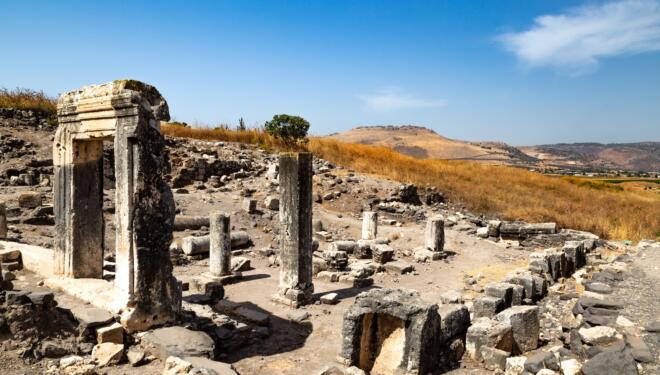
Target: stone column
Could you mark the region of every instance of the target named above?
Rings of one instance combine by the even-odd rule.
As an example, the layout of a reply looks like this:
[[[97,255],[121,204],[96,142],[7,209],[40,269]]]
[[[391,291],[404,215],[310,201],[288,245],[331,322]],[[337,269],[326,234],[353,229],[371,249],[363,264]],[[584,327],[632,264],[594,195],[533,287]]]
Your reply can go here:
[[[280,258],[281,267],[278,293],[274,296],[274,300],[296,307],[303,304],[309,304],[312,300],[313,286],[312,277],[312,155],[308,153],[282,153],[279,158],[280,202]]]
[[[362,234],[361,239],[366,240],[372,240],[376,239],[377,235],[378,219],[378,213],[376,212],[367,211],[363,213]]]
[[[6,238],[7,236],[7,225],[6,212],[6,208],[4,202],[0,202],[0,238]]]
[[[425,232],[425,246],[432,251],[437,252],[443,251],[444,247],[444,220],[442,216],[436,216],[428,219]]]
[[[70,131],[67,121],[64,117],[55,135],[54,158],[54,195],[55,231],[55,275],[73,278],[101,278],[103,273],[103,241],[104,237],[103,202],[103,140],[92,139]]]
[[[211,275],[215,277],[226,276],[231,274],[231,258],[230,217],[221,213],[215,212],[210,214],[210,234],[209,271]]]

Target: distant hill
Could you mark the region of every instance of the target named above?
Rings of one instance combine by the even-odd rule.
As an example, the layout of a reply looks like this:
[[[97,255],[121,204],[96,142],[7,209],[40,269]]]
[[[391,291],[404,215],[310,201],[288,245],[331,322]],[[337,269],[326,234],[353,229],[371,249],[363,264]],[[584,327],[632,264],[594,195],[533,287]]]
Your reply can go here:
[[[380,125],[357,127],[347,131],[333,134],[327,136],[344,142],[383,146],[394,149],[398,152],[422,159],[470,160],[492,164],[505,164],[532,168],[588,170],[621,170],[655,172],[660,171],[660,142],[648,142],[621,144],[580,143],[516,147],[500,142],[472,142],[449,139],[425,127],[406,125]]]
[[[612,144],[588,143],[558,144],[519,147],[524,152],[530,156],[538,159],[544,164],[558,167],[604,169],[615,169],[654,172],[660,170],[660,142],[640,142],[638,143]]]
[[[535,163],[536,159],[507,144],[495,142],[468,142],[446,138],[429,129],[418,126],[407,125],[399,126],[388,125],[386,126],[379,126],[357,127],[348,131],[330,135],[329,137],[345,142],[383,146],[390,148],[407,155],[423,159],[471,160],[496,164],[511,164],[518,165]]]

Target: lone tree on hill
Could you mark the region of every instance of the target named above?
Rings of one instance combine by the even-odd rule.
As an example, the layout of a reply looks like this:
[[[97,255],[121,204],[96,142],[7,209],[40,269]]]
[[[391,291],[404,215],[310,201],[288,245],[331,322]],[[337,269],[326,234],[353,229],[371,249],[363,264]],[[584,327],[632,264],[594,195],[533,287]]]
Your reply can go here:
[[[272,121],[267,121],[264,126],[267,133],[282,139],[288,142],[296,142],[306,137],[310,125],[308,121],[301,117],[284,114],[274,115]]]

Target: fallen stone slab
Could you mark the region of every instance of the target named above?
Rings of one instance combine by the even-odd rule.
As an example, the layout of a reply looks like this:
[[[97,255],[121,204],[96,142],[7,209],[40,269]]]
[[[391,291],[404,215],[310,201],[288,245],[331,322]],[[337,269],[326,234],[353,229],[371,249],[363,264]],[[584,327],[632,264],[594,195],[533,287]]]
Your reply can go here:
[[[247,306],[240,306],[233,310],[234,315],[239,318],[262,326],[266,326],[270,324],[270,316],[267,314]]]
[[[376,244],[371,246],[372,256],[374,261],[381,264],[384,264],[392,260],[394,253],[394,249],[388,245],[384,244]]]
[[[530,373],[535,374],[544,369],[547,369],[555,371],[560,371],[560,364],[558,360],[552,352],[543,351],[539,350],[540,351],[535,352],[525,360],[524,369]]]
[[[104,366],[118,364],[123,357],[124,346],[123,344],[107,343],[101,343],[94,346],[92,353],[92,358],[96,361],[98,365],[102,367]]]
[[[232,257],[231,260],[231,271],[234,272],[240,272],[247,271],[251,269],[251,262],[249,258],[243,257]]]
[[[485,367],[490,370],[504,370],[506,367],[506,361],[510,354],[508,352],[486,346],[483,346],[480,348],[481,352],[481,358],[484,363]],[[487,229],[485,228],[479,228],[482,229]]]
[[[468,328],[466,336],[466,352],[473,360],[481,360],[481,347],[486,346],[502,350],[509,353],[513,348],[513,336],[511,326],[506,323],[497,321],[487,318],[481,318],[474,321],[472,325]]]
[[[141,341],[148,346],[153,355],[162,360],[166,360],[170,356],[185,357],[189,356],[196,357],[212,357],[215,349],[215,343],[208,334],[200,331],[194,331],[178,326],[160,328],[150,331],[143,335]]]
[[[310,315],[309,312],[302,310],[292,310],[287,313],[287,317],[292,321],[296,323],[301,323],[309,318]]]
[[[501,312],[495,316],[495,320],[504,322],[511,325],[514,342],[513,354],[516,354],[528,352],[537,348],[538,344],[540,330],[539,315],[539,308],[536,306],[513,306]]]
[[[478,318],[485,317],[489,318],[493,317],[498,313],[506,308],[504,300],[497,297],[486,296],[475,299],[473,305],[473,314],[475,319]]]
[[[338,294],[336,293],[329,293],[320,297],[320,299],[321,303],[333,305],[338,303],[339,301]]]
[[[33,209],[38,207],[42,205],[43,201],[43,194],[36,192],[27,192],[19,195],[18,200],[19,207]]]
[[[215,361],[202,357],[184,357],[183,360],[188,362],[192,364],[194,368],[198,369],[202,369],[214,371],[218,375],[238,375],[234,368],[231,364]]]
[[[627,346],[630,350],[633,357],[636,361],[646,363],[650,363],[654,361],[654,358],[648,346],[645,342],[643,338],[639,336],[630,335],[626,335],[625,339]]]
[[[616,301],[612,299],[608,298],[602,298],[602,299],[591,297],[585,296],[581,296],[578,301],[583,308],[594,307],[609,309],[621,309],[624,307],[622,302]]]
[[[82,306],[80,307],[76,307],[71,310],[74,317],[80,324],[84,328],[92,328],[109,324],[109,323],[113,322],[114,318],[112,314],[105,310],[93,307],[88,307]]]
[[[595,326],[597,327],[584,328],[580,328],[578,332],[579,332],[583,342],[594,345],[611,343],[617,339],[617,333],[615,329],[607,326]]]
[[[598,282],[589,282],[591,283],[586,283],[585,288],[585,290],[592,292],[603,294],[611,294],[613,291],[612,287],[606,284]]]
[[[584,375],[638,375],[637,364],[629,351],[625,350],[609,350],[600,353],[588,360],[583,366],[581,370]]]
[[[384,266],[385,270],[396,274],[403,274],[408,273],[414,271],[414,268],[412,264],[402,261],[391,261],[393,262],[388,262],[384,264]]]
[[[105,343],[124,344],[124,330],[120,323],[116,322],[104,327],[100,327],[96,329],[97,339],[97,344]]]
[[[508,283],[490,283],[486,285],[485,292],[486,296],[501,298],[504,302],[506,307],[512,306],[513,292],[515,285]]]

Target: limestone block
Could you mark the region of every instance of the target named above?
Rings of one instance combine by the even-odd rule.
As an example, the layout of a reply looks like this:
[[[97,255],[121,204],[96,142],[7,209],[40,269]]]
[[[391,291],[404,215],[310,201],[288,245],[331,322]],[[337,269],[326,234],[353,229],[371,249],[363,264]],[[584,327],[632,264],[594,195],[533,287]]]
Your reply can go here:
[[[100,327],[96,329],[97,337],[97,343],[101,344],[106,343],[124,344],[124,330],[121,324],[115,322],[108,326]]]
[[[23,193],[19,195],[18,200],[19,206],[22,208],[26,208],[33,209],[42,205],[43,203],[43,194],[36,192],[26,192],[28,193]]]
[[[501,312],[495,316],[495,320],[501,321],[509,324],[512,328],[514,343],[513,353],[515,354],[527,352],[536,349],[538,346],[540,328],[539,317],[539,310],[537,306],[513,306]]]
[[[488,296],[495,297],[503,299],[506,307],[510,307],[512,305],[513,297],[513,292],[515,285],[507,283],[489,283],[485,289],[485,294]]]
[[[475,319],[477,318],[486,317],[490,318],[495,316],[499,312],[506,308],[505,301],[501,298],[488,296],[484,296],[474,300],[473,309],[473,314]]]
[[[506,323],[493,320],[486,318],[481,318],[474,321],[472,325],[468,328],[466,336],[466,352],[472,359],[481,360],[481,347],[486,346],[502,350],[506,352],[511,352],[513,348],[513,336],[511,326]]]

